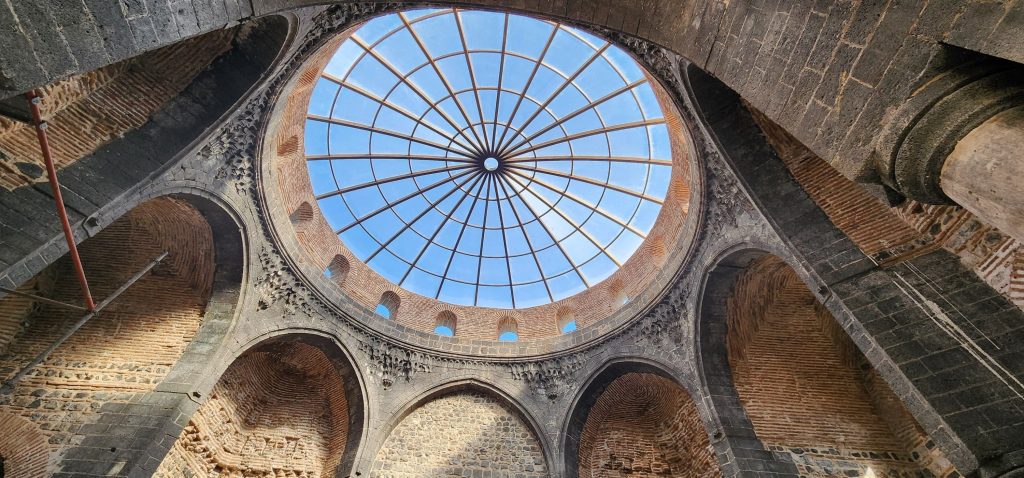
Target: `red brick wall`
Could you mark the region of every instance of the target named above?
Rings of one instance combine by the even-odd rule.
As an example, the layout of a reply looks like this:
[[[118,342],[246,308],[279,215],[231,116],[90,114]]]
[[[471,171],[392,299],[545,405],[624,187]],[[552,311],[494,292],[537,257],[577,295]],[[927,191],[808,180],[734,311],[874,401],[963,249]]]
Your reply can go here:
[[[12,395],[0,398],[0,414],[23,417],[47,440],[51,459],[67,446],[76,444],[78,428],[98,418],[97,410],[102,403],[128,401],[135,393],[153,390],[180,357],[201,323],[213,273],[213,241],[211,229],[199,212],[183,202],[163,197],[140,205],[79,247],[94,295],[101,300],[164,250],[170,250],[170,258],[136,283],[76,333],[19,383]],[[26,321],[9,340],[8,353],[0,357],[0,377],[6,379],[51,343],[83,314],[45,304],[26,304],[23,299],[8,297],[0,301],[0,323],[9,323],[13,318]],[[35,278],[36,285],[51,282],[52,286],[41,288],[48,297],[80,305],[79,287],[66,256]],[[0,445],[21,439],[21,435],[0,434]]]
[[[777,258],[769,256],[755,261],[737,279],[734,295],[727,302],[728,324],[727,346],[735,387],[758,436],[770,449],[791,454],[803,476],[837,476],[847,472],[862,475],[870,468],[877,476],[913,476],[925,467],[939,475],[953,471],[948,462],[939,454],[926,451],[927,438],[888,387],[874,372],[849,338],[788,266]],[[915,451],[921,458],[912,458]]]
[[[107,143],[146,123],[153,113],[177,95],[218,56],[228,50],[237,29],[223,29],[187,40],[111,65],[57,82],[43,87],[42,114],[49,123],[49,139],[54,161],[58,168],[66,167]],[[27,175],[14,165],[18,162],[36,163],[42,169],[39,147],[33,126],[0,117],[0,187],[11,189],[44,179],[45,175],[34,177]]]
[[[979,220],[961,207],[925,205],[911,200],[896,208],[890,208],[858,184],[848,179],[808,149],[791,135],[755,109],[750,108],[752,115],[764,132],[767,139],[798,182],[829,217],[864,253],[871,255],[881,262],[896,261],[941,247],[959,256],[964,264],[990,285],[1024,309],[1024,245]]]
[[[651,373],[627,373],[611,382],[591,408],[581,434],[579,450],[579,477],[584,478],[599,478],[627,476],[641,478],[665,476],[680,477],[716,477],[721,476],[714,453],[694,404],[685,390],[666,378]]]
[[[302,343],[263,345],[241,356],[225,372],[207,400],[193,416],[154,476],[176,478],[182,476],[207,477],[226,476],[249,477],[279,476],[332,477],[347,443],[348,425],[348,406],[341,376],[329,358],[317,347]]]

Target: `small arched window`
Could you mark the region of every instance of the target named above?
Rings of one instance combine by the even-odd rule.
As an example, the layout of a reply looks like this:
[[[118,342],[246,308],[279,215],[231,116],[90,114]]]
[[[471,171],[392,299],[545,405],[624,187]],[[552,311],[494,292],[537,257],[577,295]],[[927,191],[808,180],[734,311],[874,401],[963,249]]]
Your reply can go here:
[[[518,341],[518,326],[516,320],[511,317],[505,316],[498,322],[498,340],[505,342],[513,342]]]
[[[336,255],[324,272],[324,275],[332,280],[335,284],[341,286],[347,276],[350,267],[347,259],[341,255]]]
[[[567,307],[564,307],[558,310],[557,317],[558,328],[561,333],[568,333],[576,330],[577,326],[575,316],[573,310]]]
[[[396,319],[400,303],[400,299],[397,294],[391,291],[385,291],[382,295],[380,300],[375,310],[377,314],[385,318],[394,320]]]
[[[610,286],[609,290],[611,294],[612,302],[612,306],[622,306],[628,303],[630,299],[625,290],[624,286],[621,281],[617,281]]]
[[[439,335],[451,337],[455,335],[457,318],[453,312],[445,310],[440,312],[435,319],[435,325],[434,332]]]
[[[303,226],[314,218],[314,212],[311,206],[308,202],[303,202],[289,215],[290,223],[297,228]]]

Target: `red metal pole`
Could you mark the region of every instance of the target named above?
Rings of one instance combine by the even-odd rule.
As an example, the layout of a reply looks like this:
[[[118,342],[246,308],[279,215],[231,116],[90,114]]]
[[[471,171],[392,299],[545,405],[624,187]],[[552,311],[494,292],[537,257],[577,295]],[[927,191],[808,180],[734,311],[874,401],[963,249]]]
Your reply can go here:
[[[88,283],[69,221],[62,197],[55,166],[54,166],[50,150],[46,130],[46,123],[42,120],[39,106],[40,102],[40,95],[35,89],[25,94],[29,103],[43,158],[45,164],[57,211],[69,249],[69,254],[73,263],[77,277],[81,287],[81,291],[87,310],[92,311],[96,308]]]

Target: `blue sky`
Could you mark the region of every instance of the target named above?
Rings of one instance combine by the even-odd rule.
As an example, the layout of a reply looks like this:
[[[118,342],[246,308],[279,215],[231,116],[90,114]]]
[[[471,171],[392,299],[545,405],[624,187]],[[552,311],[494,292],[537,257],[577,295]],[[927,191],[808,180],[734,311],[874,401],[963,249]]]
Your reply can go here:
[[[312,185],[322,211],[348,248],[382,276],[412,292],[455,304],[520,309],[572,296],[608,277],[636,251],[658,216],[670,179],[671,150],[661,111],[649,84],[634,60],[617,47],[584,32],[545,21],[503,13],[443,10],[415,10],[383,16],[368,22],[340,46],[317,83],[310,102],[305,131],[305,147]],[[501,164],[493,172],[481,164],[489,156]]]

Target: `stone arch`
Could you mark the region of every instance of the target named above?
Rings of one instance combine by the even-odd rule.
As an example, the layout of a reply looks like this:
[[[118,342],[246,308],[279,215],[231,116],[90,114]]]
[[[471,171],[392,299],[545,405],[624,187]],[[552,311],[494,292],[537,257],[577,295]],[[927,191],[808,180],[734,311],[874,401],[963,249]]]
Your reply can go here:
[[[956,471],[935,446],[831,314],[814,296],[790,265],[772,253],[757,249],[739,249],[725,254],[708,275],[700,307],[697,331],[701,373],[727,434],[725,440],[736,446],[772,451],[775,461],[803,476],[828,476],[832,473],[889,476],[918,473],[925,469],[939,477]]]
[[[0,411],[47,423],[55,417],[39,410],[63,411],[62,426],[46,425],[44,433],[54,456],[67,455],[58,466],[67,466],[82,455],[66,449],[73,447],[92,447],[94,443],[110,441],[102,427],[89,427],[107,414],[160,394],[164,383],[190,387],[199,375],[186,369],[199,369],[231,326],[239,298],[243,264],[242,238],[234,216],[215,201],[197,195],[167,194],[137,204],[92,237],[82,242],[79,248],[95,300],[103,299],[165,250],[169,255],[164,261],[122,293],[104,311],[85,324],[13,388],[13,397],[32,396],[33,400],[13,400],[0,407]],[[11,295],[0,301],[4,375],[13,374],[81,317],[81,312]],[[25,283],[19,289],[66,303],[77,304],[82,300],[69,261],[65,256]],[[175,404],[188,398],[172,394],[166,404],[150,412],[154,422],[147,425],[155,434],[155,421],[174,422]],[[112,461],[122,457],[127,465],[136,458],[132,451],[107,446]],[[54,386],[66,392],[46,391]]]
[[[411,400],[396,413],[385,428],[388,433],[373,460],[369,476],[409,477],[462,476],[467,472],[472,476],[502,473],[530,478],[550,476],[551,451],[543,435],[539,434],[540,426],[523,406],[510,395],[491,385],[472,379],[468,379],[439,385]],[[424,446],[415,451],[414,461],[402,463],[401,459],[411,450],[403,449],[403,445]],[[422,439],[416,438],[421,433]]]
[[[446,327],[450,332],[452,336],[457,335],[457,316],[452,312],[448,310],[443,310],[437,314],[435,318],[435,332],[441,327]]]
[[[665,368],[659,364],[641,359],[622,359],[607,363],[595,372],[576,396],[564,425],[563,440],[563,475],[571,478],[615,476],[625,473],[635,476],[721,476],[715,451],[711,445],[705,423],[689,391]]]
[[[292,473],[296,476],[341,476],[349,473],[355,462],[365,424],[363,387],[350,357],[335,341],[325,336],[303,333],[282,333],[259,341],[248,347],[226,368],[211,392],[189,421],[154,476],[181,476],[184,472],[197,476],[212,476],[218,473]],[[316,383],[318,387],[310,388],[309,383]]]

